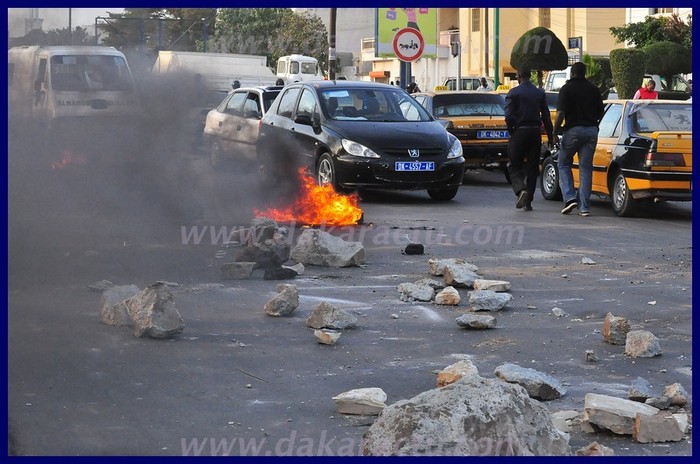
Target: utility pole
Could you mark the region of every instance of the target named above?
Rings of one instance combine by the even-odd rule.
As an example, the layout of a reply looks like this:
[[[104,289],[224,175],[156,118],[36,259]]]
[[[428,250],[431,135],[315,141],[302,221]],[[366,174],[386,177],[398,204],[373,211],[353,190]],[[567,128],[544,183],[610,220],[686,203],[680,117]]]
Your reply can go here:
[[[336,56],[336,26],[337,8],[330,8],[330,21],[329,44],[329,53],[328,76],[329,80],[335,80]]]
[[[489,77],[489,9],[485,7],[485,18],[484,22],[485,26],[484,51],[485,57],[485,65],[484,76]]]
[[[496,90],[499,85],[499,77],[500,73],[499,66],[499,51],[500,45],[499,40],[500,16],[500,12],[499,8],[495,8],[494,25],[495,30],[494,33],[495,40],[494,49],[494,85]]]
[[[72,8],[68,8],[68,27],[69,41],[69,45],[73,45],[72,23]]]

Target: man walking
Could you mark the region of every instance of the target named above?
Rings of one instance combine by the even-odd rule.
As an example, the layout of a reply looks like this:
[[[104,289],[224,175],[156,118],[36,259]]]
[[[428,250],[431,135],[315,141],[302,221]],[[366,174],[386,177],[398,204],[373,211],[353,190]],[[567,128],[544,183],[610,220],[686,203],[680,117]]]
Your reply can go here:
[[[604,107],[601,94],[595,85],[585,79],[585,65],[581,62],[576,62],[571,69],[571,79],[560,89],[557,107],[557,114],[554,125],[554,135],[561,133],[562,122],[564,122],[562,139],[558,157],[559,184],[561,189],[564,203],[562,214],[568,214],[578,207],[580,216],[590,216],[590,200],[592,185],[593,157],[597,143],[598,133],[598,125],[603,115]],[[572,169],[574,153],[578,153],[579,177],[579,184],[578,195],[574,188]]]
[[[541,127],[543,123],[551,145],[553,139],[551,118],[543,90],[536,87],[530,82],[531,70],[524,66],[518,70],[517,77],[519,85],[511,89],[505,97],[505,116],[510,136],[508,147],[509,162],[508,167],[513,190],[517,197],[516,208],[528,211],[533,210],[531,204],[536,187],[537,177],[539,173],[539,160],[542,141]]]

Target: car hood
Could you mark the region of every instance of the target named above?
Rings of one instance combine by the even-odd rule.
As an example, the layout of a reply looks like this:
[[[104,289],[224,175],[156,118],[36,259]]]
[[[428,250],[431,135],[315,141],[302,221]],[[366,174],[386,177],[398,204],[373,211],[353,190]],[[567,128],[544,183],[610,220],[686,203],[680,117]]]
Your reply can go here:
[[[417,148],[450,148],[450,136],[441,124],[436,121],[412,122],[384,122],[354,121],[335,121],[327,127],[340,137],[351,140],[371,148],[391,146]]]

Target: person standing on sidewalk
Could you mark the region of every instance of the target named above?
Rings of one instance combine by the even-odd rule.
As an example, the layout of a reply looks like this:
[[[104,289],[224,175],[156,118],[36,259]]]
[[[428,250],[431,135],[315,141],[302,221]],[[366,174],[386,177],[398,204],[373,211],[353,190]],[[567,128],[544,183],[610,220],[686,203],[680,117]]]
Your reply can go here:
[[[564,122],[562,139],[558,157],[558,165],[559,183],[563,198],[564,206],[560,213],[568,214],[578,207],[580,216],[590,216],[590,200],[592,185],[593,157],[597,143],[598,133],[598,126],[604,112],[604,106],[602,97],[597,87],[585,78],[585,65],[581,62],[576,62],[571,69],[571,78],[560,90],[557,105],[557,114],[554,125],[554,136],[562,132],[562,122]],[[574,188],[572,170],[574,153],[578,153],[579,179],[578,194]]]
[[[519,85],[511,89],[505,97],[505,117],[510,135],[507,152],[509,157],[508,169],[513,190],[517,197],[516,208],[532,211],[531,203],[534,196],[539,169],[539,163],[542,140],[541,127],[543,123],[551,145],[553,139],[552,134],[553,129],[550,115],[543,90],[536,87],[530,81],[531,71],[529,67],[523,66],[518,70],[517,77]]]

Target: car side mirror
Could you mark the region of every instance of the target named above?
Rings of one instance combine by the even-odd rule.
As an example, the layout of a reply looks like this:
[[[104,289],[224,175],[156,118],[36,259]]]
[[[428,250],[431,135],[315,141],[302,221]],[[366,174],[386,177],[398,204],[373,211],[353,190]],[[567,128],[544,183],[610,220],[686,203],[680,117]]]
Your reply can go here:
[[[313,126],[314,122],[311,116],[307,114],[299,114],[295,117],[294,121],[295,123],[300,124],[311,126]]]

